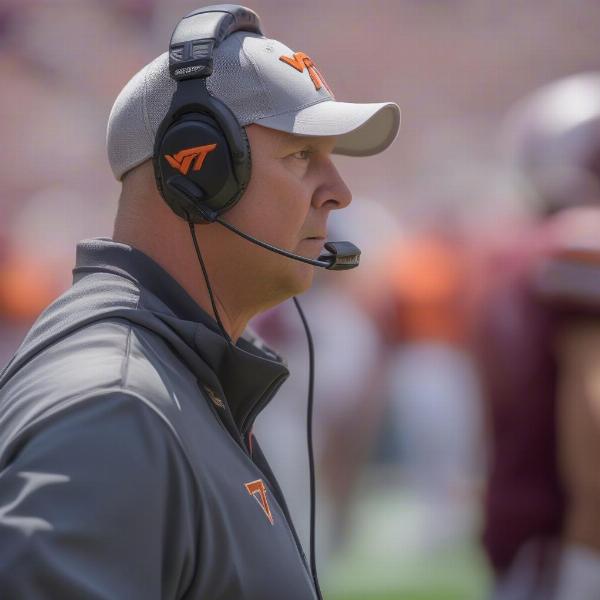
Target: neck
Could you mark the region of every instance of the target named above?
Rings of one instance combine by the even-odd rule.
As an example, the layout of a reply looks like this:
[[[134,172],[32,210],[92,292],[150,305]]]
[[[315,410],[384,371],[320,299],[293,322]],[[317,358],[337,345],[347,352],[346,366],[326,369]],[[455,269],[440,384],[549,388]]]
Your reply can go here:
[[[217,321],[203,273],[194,248],[188,225],[181,221],[178,230],[165,236],[166,227],[159,233],[155,231],[153,236],[149,237],[145,232],[153,230],[142,227],[137,223],[135,227],[128,227],[116,222],[112,240],[135,247],[151,258],[171,275],[203,310]],[[216,267],[216,261],[211,260],[210,248],[203,248],[203,241],[200,235],[199,246],[205,263],[213,294],[215,305],[224,329],[235,344],[245,330],[250,319],[264,309],[256,303],[249,302],[247,298],[241,298],[240,293],[228,288],[226,279]],[[180,240],[179,244],[174,244],[172,240]]]

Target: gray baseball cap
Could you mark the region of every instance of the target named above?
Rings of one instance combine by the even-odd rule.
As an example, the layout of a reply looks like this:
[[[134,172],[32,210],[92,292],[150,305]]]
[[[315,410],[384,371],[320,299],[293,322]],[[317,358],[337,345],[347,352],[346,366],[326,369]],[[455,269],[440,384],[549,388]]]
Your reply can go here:
[[[306,54],[294,51],[278,41],[246,32],[237,32],[227,38],[214,50],[214,72],[206,79],[209,92],[230,108],[242,126],[256,124],[297,135],[320,136],[337,136],[334,153],[352,156],[366,156],[379,153],[389,146],[396,137],[400,123],[400,109],[396,103],[349,103],[336,101],[321,73]],[[107,150],[111,167],[116,178],[120,180],[126,172],[152,157],[156,132],[169,107],[177,84],[169,75],[168,56],[165,52],[135,74],[118,95],[109,116],[107,132]]]

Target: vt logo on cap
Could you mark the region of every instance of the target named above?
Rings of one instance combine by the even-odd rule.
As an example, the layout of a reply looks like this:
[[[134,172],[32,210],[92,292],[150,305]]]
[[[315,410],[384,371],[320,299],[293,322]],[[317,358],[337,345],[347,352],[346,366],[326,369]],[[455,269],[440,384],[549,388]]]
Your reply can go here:
[[[317,69],[312,60],[309,56],[302,52],[295,52],[292,57],[281,55],[280,60],[302,73],[306,67],[316,90],[320,90],[323,85],[331,92],[329,86],[325,83],[323,78]]]
[[[273,525],[274,521],[267,498],[266,491],[267,493],[266,487],[261,479],[260,479],[244,484],[244,485],[249,494],[254,497],[263,510],[269,521]]]
[[[173,155],[163,155],[169,164],[169,165],[184,175],[187,175],[193,160],[196,159],[193,168],[194,171],[199,171],[202,167],[207,154],[212,151],[217,147],[217,144],[209,144],[206,145],[194,147],[182,150]]]

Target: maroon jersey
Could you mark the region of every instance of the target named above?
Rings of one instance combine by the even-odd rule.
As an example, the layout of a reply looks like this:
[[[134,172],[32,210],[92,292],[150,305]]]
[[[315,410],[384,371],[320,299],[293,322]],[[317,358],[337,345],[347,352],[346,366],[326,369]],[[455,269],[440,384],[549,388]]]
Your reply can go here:
[[[535,280],[540,266],[554,251],[554,237],[544,226],[536,225],[524,231],[520,231],[487,261],[485,272],[488,278],[476,323],[475,346],[481,370],[484,395],[487,400],[490,448],[488,478],[484,504],[483,543],[491,564],[499,574],[508,568],[520,548],[529,540],[552,539],[559,535],[563,517],[564,501],[557,465],[557,431],[555,417],[557,372],[552,343],[557,319],[553,309],[540,299]]]

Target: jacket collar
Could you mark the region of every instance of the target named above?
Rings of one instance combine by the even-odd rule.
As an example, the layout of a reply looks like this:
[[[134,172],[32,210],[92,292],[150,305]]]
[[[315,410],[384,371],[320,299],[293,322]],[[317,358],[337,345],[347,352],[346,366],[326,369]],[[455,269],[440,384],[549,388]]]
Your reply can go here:
[[[235,345],[224,338],[215,320],[204,311],[169,273],[144,253],[128,245],[115,242],[107,238],[97,238],[80,242],[77,247],[76,265],[73,271],[75,281],[87,272],[107,272],[119,275],[133,281],[140,291],[138,310],[150,310],[177,333],[202,359],[214,374],[217,381],[200,381],[204,386],[211,385],[220,387],[237,428],[242,433],[248,431],[257,415],[266,405],[289,375],[289,371],[281,358],[248,330],[239,339]],[[203,276],[198,268],[198,278]]]

